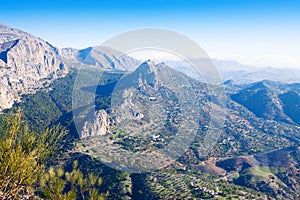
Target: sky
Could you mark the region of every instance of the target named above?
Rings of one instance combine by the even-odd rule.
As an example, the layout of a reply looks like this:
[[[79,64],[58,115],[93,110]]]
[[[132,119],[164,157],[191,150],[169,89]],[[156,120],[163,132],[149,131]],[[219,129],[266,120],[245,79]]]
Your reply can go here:
[[[0,23],[20,29],[42,38],[58,47],[64,47],[85,48],[91,46],[99,45],[106,40],[120,33],[139,28],[150,27],[169,29],[185,35],[198,43],[208,54],[211,58],[235,60],[247,64],[259,66],[290,67],[300,68],[300,1],[296,0],[153,0],[149,1],[125,0],[120,1],[112,0],[88,0],[82,1],[72,0],[30,1],[22,0],[7,1],[0,0]]]

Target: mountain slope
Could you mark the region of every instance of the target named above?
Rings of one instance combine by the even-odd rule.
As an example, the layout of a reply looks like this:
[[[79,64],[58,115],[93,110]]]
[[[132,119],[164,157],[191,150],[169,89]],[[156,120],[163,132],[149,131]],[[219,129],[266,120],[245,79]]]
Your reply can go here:
[[[288,123],[292,123],[294,120],[289,117],[291,114],[287,115],[286,110],[289,103],[288,100],[282,102],[282,98],[287,99],[283,96],[278,96],[288,88],[281,88],[284,84],[280,84],[275,82],[269,81],[263,81],[254,84],[239,91],[235,94],[231,94],[231,99],[237,102],[247,108],[252,112],[258,117],[266,119],[280,121]]]
[[[68,68],[63,64],[59,54],[59,50],[43,40],[22,31],[6,26],[0,24],[0,69],[1,67],[0,76],[0,111],[7,108],[11,107],[13,103],[20,100],[21,95],[33,92],[38,88],[43,87],[52,79],[64,76],[68,72]]]
[[[279,95],[279,97],[283,105],[283,109],[286,115],[290,117],[295,123],[300,124],[300,95],[298,92],[294,91],[289,91],[285,93]]]
[[[273,120],[267,120],[257,117],[246,108],[229,98],[227,107],[219,106],[210,101],[206,93],[205,84],[196,81],[190,80],[202,106],[200,110],[200,124],[203,123],[191,148],[175,163],[167,168],[166,172],[160,170],[150,174],[146,174],[142,181],[134,184],[134,191],[140,184],[150,188],[145,193],[136,195],[146,196],[152,193],[169,195],[173,198],[184,193],[190,197],[204,198],[204,194],[198,194],[196,189],[189,186],[194,177],[205,180],[202,185],[215,191],[219,188],[220,195],[227,196],[234,194],[244,196],[238,191],[247,191],[248,198],[255,199],[252,195],[256,193],[250,187],[269,195],[276,196],[276,191],[282,191],[278,186],[272,188],[272,184],[281,184],[280,180],[286,184],[291,181],[292,188],[286,192],[291,197],[297,196],[297,176],[291,172],[299,169],[299,165],[288,167],[278,157],[274,157],[272,150],[298,145],[300,140],[300,131],[295,125]],[[129,151],[138,151],[147,148],[162,148],[171,139],[175,129],[169,128],[176,128],[176,115],[176,110],[168,110],[175,122],[165,123],[166,129],[156,123],[152,123],[149,119],[156,120],[156,116],[163,116],[159,106],[166,106],[175,103],[176,99],[172,97],[170,92],[164,89],[164,85],[157,82],[157,75],[172,70],[162,65],[155,66],[152,62],[146,62],[131,74],[122,72],[119,74],[106,72],[97,89],[95,102],[97,110],[105,109],[110,116],[114,117],[111,111],[113,93],[118,89],[125,89],[130,93],[128,85],[136,89],[130,101],[124,101],[112,108],[125,112],[120,113],[115,117],[122,116],[126,118],[114,118],[119,125],[106,136],[99,132],[102,137],[111,137],[116,144]],[[72,121],[72,88],[76,74],[69,73],[65,78],[57,80],[50,91],[42,91],[32,95],[26,95],[26,101],[19,104],[28,120],[32,120],[35,126],[40,126],[42,121],[48,123],[45,125],[62,124],[69,128],[71,135],[76,135],[76,130]],[[198,156],[201,152],[201,147],[205,133],[206,121],[210,119],[210,107],[217,108],[220,115],[227,115],[223,130],[212,127],[216,131],[221,132],[221,137],[206,158]],[[144,127],[144,133],[148,132],[152,135],[160,135],[161,141],[142,135],[129,135],[120,130],[120,127],[127,131],[140,128]],[[276,167],[279,163],[281,167],[287,167],[277,174],[267,171],[268,167]],[[163,94],[167,94],[170,98],[164,104],[160,103],[157,107],[153,107]],[[162,127],[162,131],[151,132],[155,129],[146,127],[149,122],[155,126]],[[210,159],[219,161],[227,166],[215,166],[215,163],[208,164]],[[99,124],[94,130],[99,128],[106,118],[97,117]],[[241,178],[233,182],[232,177],[237,171]],[[276,85],[277,91],[290,86]],[[152,107],[152,116],[146,112],[148,107]],[[275,177],[275,181],[269,181],[268,175]],[[235,193],[230,193],[226,188],[231,188]],[[165,184],[164,179],[174,180]],[[164,185],[165,190],[160,190],[160,184]],[[102,151],[110,152],[107,146]],[[226,177],[217,177],[225,172]],[[249,177],[249,181],[244,181],[243,177]],[[174,187],[184,189],[172,191]],[[263,169],[257,163],[264,163]],[[216,177],[207,178],[210,173]],[[124,75],[130,82],[124,81]],[[157,98],[151,100],[147,97],[157,97]],[[238,186],[239,185],[247,186],[247,188]],[[244,88],[254,87],[249,85]],[[215,181],[222,178],[221,182]],[[173,166],[181,166],[180,169]],[[287,176],[283,173],[292,174]],[[270,84],[266,82],[265,87]],[[37,109],[32,109],[33,105]],[[283,197],[280,193],[278,197]],[[86,134],[91,136],[95,134]],[[176,171],[177,175],[172,172]]]
[[[297,159],[299,159],[299,148],[295,147],[290,147],[288,148],[280,149],[264,153],[258,154],[251,156],[240,156],[232,158],[227,158],[217,161],[216,166],[226,170],[228,175],[224,175],[236,184],[244,186],[253,188],[269,194],[274,197],[278,199],[290,199],[297,198],[297,193],[300,188],[299,169],[297,166]],[[236,176],[232,176],[233,173]]]

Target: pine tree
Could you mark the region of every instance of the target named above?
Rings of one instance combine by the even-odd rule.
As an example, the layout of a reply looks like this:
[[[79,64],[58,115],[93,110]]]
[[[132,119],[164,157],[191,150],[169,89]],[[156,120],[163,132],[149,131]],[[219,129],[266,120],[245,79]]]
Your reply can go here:
[[[42,133],[37,133],[30,131],[27,124],[22,121],[21,113],[18,113],[13,116],[4,118],[3,126],[1,127],[0,140],[0,192],[1,198],[16,199],[26,195],[33,195],[34,189],[38,180],[40,175],[45,171],[45,164],[50,157],[57,152],[60,141],[67,132],[65,130],[58,127],[46,130]]]
[[[97,200],[103,200],[105,195],[100,194],[96,188],[102,184],[102,178],[98,177],[91,173],[90,173],[85,176],[78,168],[78,161],[73,161],[73,168],[71,172],[66,172],[61,168],[53,169],[55,168],[50,168],[47,173],[42,176],[40,181],[41,185],[41,192],[43,197],[47,199],[64,200],[82,199]]]
[[[82,199],[101,200],[105,197],[100,194],[97,188],[102,184],[102,179],[92,174],[83,174],[78,168],[78,161],[73,162],[73,170],[66,173],[62,167],[54,166],[50,166],[51,162],[53,165],[53,158],[58,156],[62,150],[63,144],[63,139],[66,135],[67,131],[61,127],[50,128],[38,133],[30,130],[27,123],[22,120],[22,116],[19,112],[13,116],[3,117],[0,127],[0,199],[29,199],[41,198],[57,200]]]

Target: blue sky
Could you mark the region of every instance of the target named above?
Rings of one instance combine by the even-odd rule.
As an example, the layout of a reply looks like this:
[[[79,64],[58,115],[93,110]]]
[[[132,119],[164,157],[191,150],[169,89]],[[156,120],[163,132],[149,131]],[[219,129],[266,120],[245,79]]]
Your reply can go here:
[[[145,27],[157,27],[169,29],[182,33],[199,43],[211,57],[223,59],[234,59],[244,63],[265,66],[279,66],[300,67],[300,24],[300,1],[294,0],[174,0],[157,0],[147,1],[137,0],[108,1],[94,0],[78,1],[74,0],[30,1],[0,1],[0,23],[12,26],[34,34],[60,47],[71,47],[82,48],[97,45],[115,35],[128,30]]]

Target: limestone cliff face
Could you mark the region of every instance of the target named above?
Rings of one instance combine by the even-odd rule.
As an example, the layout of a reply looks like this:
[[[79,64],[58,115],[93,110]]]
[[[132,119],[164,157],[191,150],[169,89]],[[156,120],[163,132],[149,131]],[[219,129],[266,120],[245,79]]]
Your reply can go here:
[[[0,111],[4,109],[9,108],[16,102],[20,101],[21,95],[35,92],[39,88],[44,86],[48,83],[57,78],[62,77],[68,73],[68,69],[65,64],[61,61],[60,51],[48,43],[40,39],[22,31],[6,26],[0,24]]]
[[[104,110],[100,110],[95,112],[95,121],[94,119],[93,123],[87,122],[86,121],[84,125],[81,134],[81,138],[84,138],[89,136],[104,135],[108,133],[109,129],[109,120],[107,112]]]

